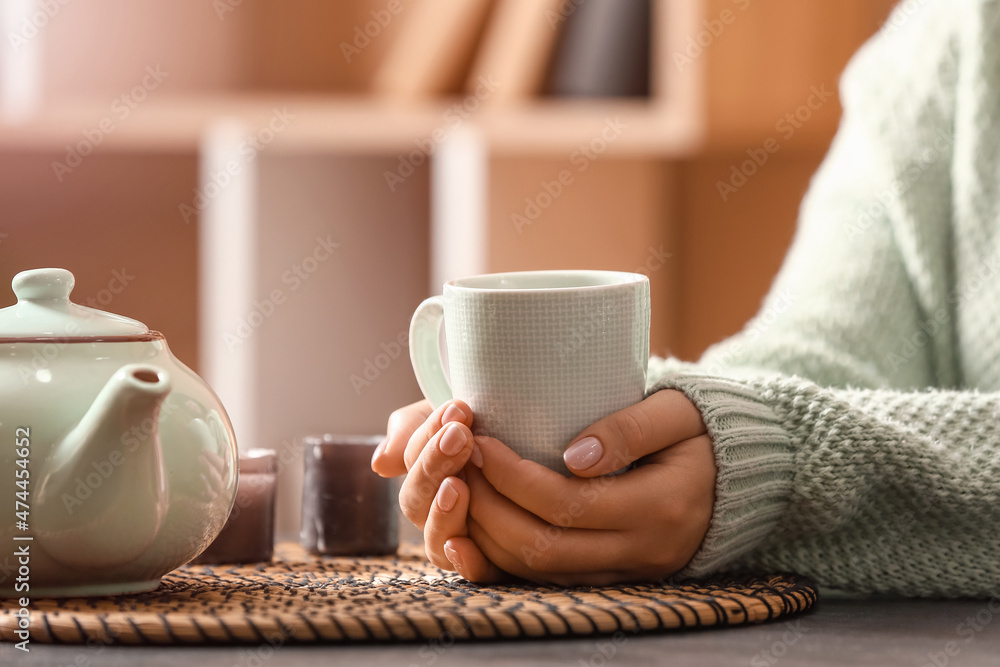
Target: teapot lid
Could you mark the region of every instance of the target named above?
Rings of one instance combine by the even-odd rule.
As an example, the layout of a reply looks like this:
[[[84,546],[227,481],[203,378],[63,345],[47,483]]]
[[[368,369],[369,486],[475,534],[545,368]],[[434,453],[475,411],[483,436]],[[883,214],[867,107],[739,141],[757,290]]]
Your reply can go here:
[[[19,303],[0,310],[0,340],[7,338],[63,338],[150,335],[150,330],[143,324],[135,320],[76,304],[70,301],[69,297],[76,280],[70,271],[59,268],[44,268],[19,272],[12,280],[12,287]]]

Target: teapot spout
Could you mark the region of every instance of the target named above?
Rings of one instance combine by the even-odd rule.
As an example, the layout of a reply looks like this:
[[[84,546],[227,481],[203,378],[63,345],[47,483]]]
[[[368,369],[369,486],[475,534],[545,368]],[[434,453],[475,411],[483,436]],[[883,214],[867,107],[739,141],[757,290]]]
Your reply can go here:
[[[115,567],[138,558],[153,543],[164,521],[168,498],[158,427],[160,408],[170,389],[170,379],[164,370],[150,364],[129,364],[119,369],[105,385],[79,423],[53,448],[47,469],[42,471],[37,505],[32,513],[32,528],[39,545],[53,558],[66,566],[89,569]]]

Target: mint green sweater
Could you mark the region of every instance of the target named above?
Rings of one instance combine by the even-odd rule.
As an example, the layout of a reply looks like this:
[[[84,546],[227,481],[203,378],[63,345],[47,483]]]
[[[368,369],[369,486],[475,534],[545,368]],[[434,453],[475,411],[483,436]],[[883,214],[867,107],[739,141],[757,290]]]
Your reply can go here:
[[[899,7],[891,24],[856,54],[841,82],[844,121],[802,205],[798,230],[788,257],[760,311],[741,333],[709,349],[697,364],[653,358],[650,389],[679,388],[699,407],[715,444],[718,473],[715,513],[703,546],[681,574],[695,577],[730,566],[801,572],[828,586],[920,596],[990,596],[1000,594],[1000,38],[1000,2],[989,0],[928,0]]]

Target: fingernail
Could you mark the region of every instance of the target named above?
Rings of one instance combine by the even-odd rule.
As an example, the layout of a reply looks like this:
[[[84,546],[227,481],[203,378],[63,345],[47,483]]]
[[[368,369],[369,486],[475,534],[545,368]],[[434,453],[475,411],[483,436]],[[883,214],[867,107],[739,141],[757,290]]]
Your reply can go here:
[[[596,437],[588,436],[574,443],[564,452],[563,457],[565,463],[570,469],[579,470],[585,470],[597,463],[603,457],[603,448],[601,443]]]
[[[446,478],[442,483],[437,495],[436,503],[443,512],[450,512],[454,507],[458,498],[458,493],[453,484]]]
[[[471,455],[470,456],[470,460],[477,468],[482,468],[483,464],[483,457],[478,445],[474,443]]]
[[[462,450],[466,443],[466,437],[461,427],[456,425],[448,425],[444,433],[439,440],[439,448],[441,452],[447,456],[453,456],[457,454]]]
[[[443,548],[446,557],[457,570],[462,567],[462,561],[457,551],[451,545],[446,543]]]
[[[453,403],[444,411],[441,420],[443,424],[451,422],[464,422],[467,417],[463,410]]]
[[[388,438],[386,437],[377,447],[373,454],[371,461],[372,466],[374,466],[375,462],[382,454],[384,450],[387,443]]]

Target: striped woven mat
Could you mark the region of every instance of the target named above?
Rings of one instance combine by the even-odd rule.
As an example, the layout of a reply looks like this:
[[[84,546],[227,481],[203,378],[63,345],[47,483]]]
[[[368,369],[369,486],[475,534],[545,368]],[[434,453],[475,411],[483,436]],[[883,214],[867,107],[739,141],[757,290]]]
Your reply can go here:
[[[480,586],[435,568],[418,555],[360,559],[311,557],[295,544],[281,544],[272,563],[246,566],[186,566],[166,575],[155,592],[110,597],[45,599],[32,600],[30,630],[33,641],[57,643],[157,644],[205,644],[429,640],[450,641],[477,639],[581,636],[621,631],[633,633],[763,622],[809,609],[818,598],[814,583],[796,575],[730,576],[695,582],[601,587],[557,588],[528,585]],[[16,600],[0,600],[0,639],[17,642]]]

